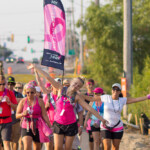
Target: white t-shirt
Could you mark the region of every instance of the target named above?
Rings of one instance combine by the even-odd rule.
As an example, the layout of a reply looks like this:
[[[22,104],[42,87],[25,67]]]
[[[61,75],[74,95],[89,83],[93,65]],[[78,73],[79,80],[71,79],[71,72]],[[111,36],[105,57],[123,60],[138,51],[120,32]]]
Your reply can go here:
[[[111,96],[112,95],[102,95],[101,97],[101,101],[104,102],[104,113],[103,118],[109,122],[108,126],[111,127],[115,126],[119,121],[121,118],[121,113],[124,105],[126,105],[127,99],[126,97],[120,97],[119,100],[113,100]],[[118,126],[120,126],[118,127],[123,126],[122,120]]]

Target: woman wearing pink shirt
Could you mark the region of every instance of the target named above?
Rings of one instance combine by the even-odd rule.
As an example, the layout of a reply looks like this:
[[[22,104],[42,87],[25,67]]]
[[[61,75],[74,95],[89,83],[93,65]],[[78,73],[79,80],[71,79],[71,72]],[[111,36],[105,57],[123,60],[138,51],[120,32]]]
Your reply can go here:
[[[74,111],[74,106],[77,101],[82,107],[83,107],[92,113],[99,119],[101,120],[104,125],[106,124],[106,120],[105,120],[99,115],[97,111],[96,111],[84,101],[84,99],[81,95],[77,94],[77,90],[78,92],[80,88],[81,89],[84,84],[84,80],[83,79],[79,77],[72,80],[69,87],[66,89],[64,89],[62,85],[49,76],[46,72],[40,69],[34,65],[32,64],[31,63],[28,67],[28,69],[32,69],[33,68],[39,73],[47,79],[58,91],[58,97],[59,97],[56,102],[56,106],[54,120],[54,146],[55,150],[58,150],[63,149],[63,145],[64,139],[65,137],[65,150],[70,150],[72,146],[73,141],[75,136],[78,132],[78,127],[75,114]]]

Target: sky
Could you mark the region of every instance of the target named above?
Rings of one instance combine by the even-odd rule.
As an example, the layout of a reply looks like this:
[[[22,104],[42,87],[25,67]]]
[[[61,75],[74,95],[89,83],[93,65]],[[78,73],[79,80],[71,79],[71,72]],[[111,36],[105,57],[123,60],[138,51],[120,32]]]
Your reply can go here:
[[[6,47],[12,49],[15,55],[19,56],[23,56],[25,60],[30,60],[35,57],[39,59],[42,55],[44,44],[42,41],[44,38],[44,26],[43,5],[43,0],[0,0],[0,45],[3,46],[5,42],[6,43]],[[80,18],[81,14],[81,0],[74,0],[75,18],[75,23]],[[92,0],[83,0],[83,13],[85,13],[86,9],[90,4]],[[62,0],[65,10],[70,7],[71,7],[71,1],[73,0]],[[31,39],[34,39],[34,43],[28,44],[27,43],[27,37],[29,34]],[[11,34],[14,34],[14,42],[9,42],[8,43],[7,38],[11,36]],[[36,52],[36,53],[31,54],[33,53],[30,52],[32,47]],[[26,46],[27,50],[26,52],[21,51],[23,50]],[[79,28],[77,32],[80,32]]]

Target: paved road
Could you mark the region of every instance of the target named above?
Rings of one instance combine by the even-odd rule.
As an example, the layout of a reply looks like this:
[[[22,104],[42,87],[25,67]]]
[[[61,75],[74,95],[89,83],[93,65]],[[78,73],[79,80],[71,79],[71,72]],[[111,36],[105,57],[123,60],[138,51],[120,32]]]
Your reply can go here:
[[[4,61],[4,71],[7,75],[7,71],[8,67],[11,67],[12,69],[12,73],[15,74],[29,74],[32,72],[25,67],[27,67],[27,63],[21,64],[23,63],[16,64],[18,63],[13,62],[15,63],[5,63]]]
[[[26,68],[29,63],[27,62],[26,62],[23,64],[20,63],[18,64],[14,62],[15,63],[8,63],[4,62],[4,71],[7,75],[7,71],[8,67],[11,67],[12,69],[12,73],[15,74],[31,74],[31,71]],[[74,71],[73,64],[72,67],[65,65],[65,74],[68,73],[73,73]],[[56,74],[58,75],[62,75],[62,71],[57,69],[55,69]],[[44,70],[48,72],[48,67],[43,66],[42,67],[39,63],[38,66],[41,66]]]
[[[83,132],[80,140],[81,142],[81,149],[84,150],[89,150],[88,141],[88,134],[85,132]],[[44,146],[43,145],[42,150],[46,150]]]

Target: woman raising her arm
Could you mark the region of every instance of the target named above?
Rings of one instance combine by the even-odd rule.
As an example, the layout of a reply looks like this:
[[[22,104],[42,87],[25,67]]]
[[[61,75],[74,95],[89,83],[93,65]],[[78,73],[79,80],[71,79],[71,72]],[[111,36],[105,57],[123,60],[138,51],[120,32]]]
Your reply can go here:
[[[56,102],[56,106],[54,120],[54,146],[55,150],[58,150],[63,149],[63,144],[64,138],[65,136],[65,150],[71,150],[73,141],[75,136],[78,132],[78,128],[76,118],[74,111],[74,106],[77,101],[82,107],[83,107],[89,111],[93,114],[99,119],[101,120],[104,125],[105,125],[106,121],[90,106],[84,101],[83,97],[76,93],[79,91],[84,84],[84,80],[83,79],[79,77],[72,80],[69,87],[67,88],[63,88],[63,86],[52,78],[45,72],[39,68],[32,64],[28,66],[28,69],[32,69],[33,68],[39,73],[45,77],[58,91],[58,97],[59,97]]]

